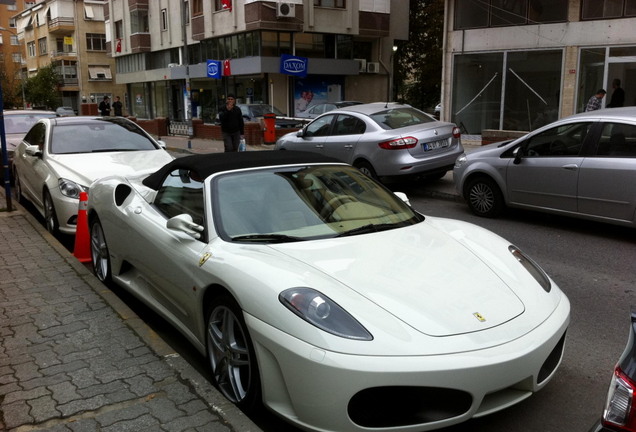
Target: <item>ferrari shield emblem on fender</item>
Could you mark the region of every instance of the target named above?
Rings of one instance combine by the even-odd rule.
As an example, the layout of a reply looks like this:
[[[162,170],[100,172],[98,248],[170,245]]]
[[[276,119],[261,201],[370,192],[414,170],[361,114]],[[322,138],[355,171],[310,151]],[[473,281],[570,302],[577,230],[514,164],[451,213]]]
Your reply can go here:
[[[207,252],[201,256],[201,257],[199,261],[199,267],[200,267],[212,256],[211,253]]]
[[[478,319],[480,322],[484,322],[486,321],[485,317],[478,312],[474,312],[476,313],[473,313],[474,317]]]

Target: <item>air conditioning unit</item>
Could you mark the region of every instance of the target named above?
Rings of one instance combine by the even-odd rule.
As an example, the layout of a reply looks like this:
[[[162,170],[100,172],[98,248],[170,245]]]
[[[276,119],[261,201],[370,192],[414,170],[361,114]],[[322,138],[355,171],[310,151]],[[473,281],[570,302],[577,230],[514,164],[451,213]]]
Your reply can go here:
[[[362,73],[367,71],[367,63],[366,59],[354,58],[354,60],[358,62],[359,66],[359,72]]]
[[[284,18],[295,17],[295,4],[287,2],[278,2],[276,6],[276,17],[279,18]]]
[[[379,62],[368,62],[367,65],[367,73],[379,73],[380,69],[380,67]]]

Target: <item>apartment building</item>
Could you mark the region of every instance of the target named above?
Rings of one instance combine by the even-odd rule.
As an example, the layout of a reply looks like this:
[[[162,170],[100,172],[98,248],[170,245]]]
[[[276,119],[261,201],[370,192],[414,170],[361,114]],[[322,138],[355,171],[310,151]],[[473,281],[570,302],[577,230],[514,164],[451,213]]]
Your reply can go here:
[[[18,37],[17,30],[17,21],[14,17],[16,12],[33,5],[36,1],[14,0],[13,2],[7,1],[0,2],[0,72],[4,103],[4,106],[8,108],[21,108],[27,106],[23,98],[23,78],[26,73],[24,58],[24,48]]]
[[[603,104],[607,104],[613,93],[612,82],[618,78],[625,93],[625,105],[636,105],[636,1],[625,0],[445,0],[446,25],[445,36],[443,82],[443,118],[461,125],[465,133],[480,135],[486,129],[528,131],[559,118],[583,111],[588,100],[600,87],[608,90]]]
[[[39,0],[15,16],[17,23],[17,32],[26,49],[25,63],[28,76],[34,76],[40,68],[53,64],[61,79],[58,89],[62,99],[62,105],[71,107],[81,113],[81,104],[95,104],[102,100],[104,96],[114,97],[123,94],[126,88],[116,83],[114,77],[115,60],[107,54],[104,10],[106,3],[102,0]]]
[[[261,103],[276,107],[291,117],[309,105],[328,100],[357,100],[368,102],[391,99],[392,56],[394,41],[408,38],[409,1],[405,0],[303,0],[281,1],[227,0],[108,0],[106,15],[107,51],[116,59],[116,81],[127,86],[126,99],[130,112],[139,118],[167,117],[172,123],[200,117],[207,122],[213,121],[217,108],[228,93],[234,93],[241,103]]]

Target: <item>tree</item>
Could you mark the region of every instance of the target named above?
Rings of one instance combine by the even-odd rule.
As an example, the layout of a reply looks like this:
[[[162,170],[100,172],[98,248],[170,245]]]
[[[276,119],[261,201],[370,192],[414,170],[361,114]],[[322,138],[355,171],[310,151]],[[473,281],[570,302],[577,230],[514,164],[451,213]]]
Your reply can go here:
[[[440,101],[443,57],[444,5],[444,0],[410,0],[409,33],[409,41],[395,41],[398,49],[394,57],[395,65],[395,72],[394,79],[397,99],[403,100],[407,103],[421,109],[426,110],[434,106]]]
[[[2,86],[3,98],[3,103],[5,108],[22,107],[22,101],[20,93],[20,82],[14,77],[7,73],[7,70],[4,62],[0,62],[0,85]]]
[[[52,64],[41,68],[36,75],[27,79],[25,86],[26,99],[34,106],[50,108],[55,108],[61,105],[61,100],[58,89],[60,77]]]

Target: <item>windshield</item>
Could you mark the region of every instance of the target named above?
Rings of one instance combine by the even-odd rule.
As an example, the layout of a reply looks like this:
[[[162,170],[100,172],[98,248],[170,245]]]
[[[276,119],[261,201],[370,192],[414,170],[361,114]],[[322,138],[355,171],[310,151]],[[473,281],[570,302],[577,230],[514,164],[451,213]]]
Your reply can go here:
[[[396,129],[438,121],[436,119],[423,112],[411,107],[401,107],[403,108],[390,109],[384,110],[370,115],[371,118],[381,127],[386,130]]]
[[[9,115],[5,113],[4,115],[5,131],[6,134],[26,134],[30,129],[39,119],[56,117],[56,113],[44,114],[21,114]]]
[[[390,191],[352,167],[330,165],[296,168],[262,170],[222,175],[213,180],[212,191],[215,225],[222,237],[227,240],[255,242],[276,242],[297,241],[359,234],[397,228],[419,222],[424,219]]]
[[[76,123],[54,126],[52,130],[51,153],[60,154],[130,151],[145,150],[154,150],[159,148],[134,124],[119,124],[114,122],[97,120],[85,123]]]

